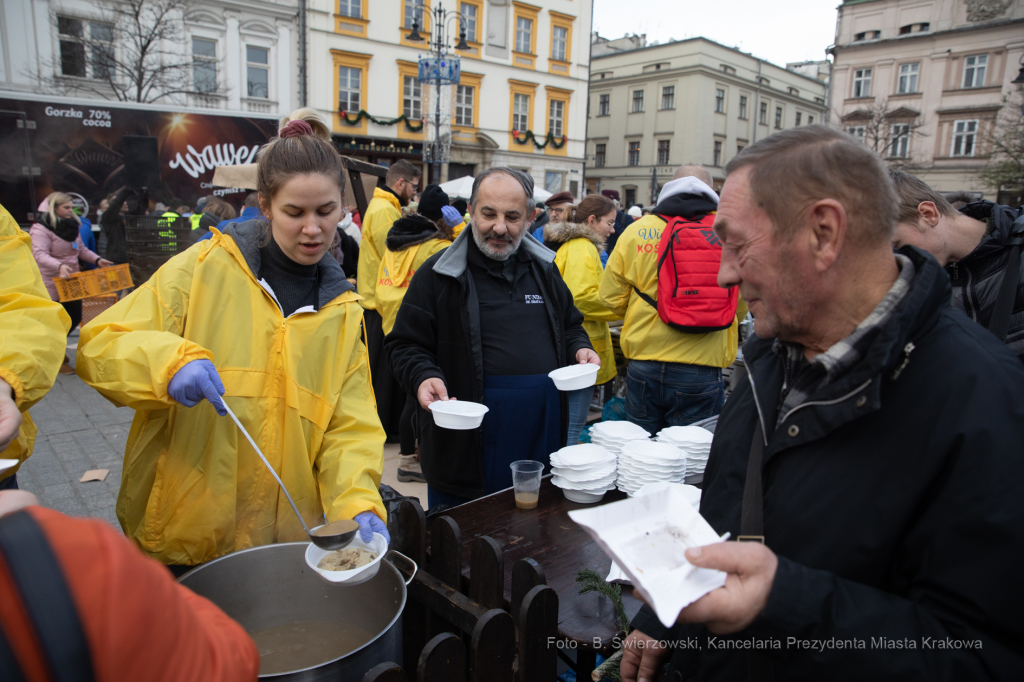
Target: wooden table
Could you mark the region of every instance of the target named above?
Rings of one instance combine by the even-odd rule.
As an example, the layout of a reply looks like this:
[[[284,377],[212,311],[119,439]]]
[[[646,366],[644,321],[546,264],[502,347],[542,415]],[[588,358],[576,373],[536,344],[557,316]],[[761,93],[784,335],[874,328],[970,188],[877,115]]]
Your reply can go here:
[[[583,529],[569,518],[568,511],[593,506],[570,502],[552,482],[550,475],[543,478],[537,507],[529,511],[515,507],[513,490],[509,489],[448,510],[444,514],[456,521],[462,533],[464,552],[463,567],[470,566],[469,541],[480,536],[489,536],[501,545],[506,567],[522,559],[531,558],[542,564],[548,584],[558,594],[559,616],[559,636],[576,650],[578,679],[589,679],[598,653],[609,654],[617,633],[615,610],[610,598],[594,593],[579,596],[575,577],[580,569],[591,567],[603,577],[607,576],[612,562]],[[634,597],[632,587],[622,586],[622,597],[627,614],[631,619],[643,604]],[[511,571],[506,571],[504,597],[507,605],[511,604]],[[608,492],[600,504],[626,498],[618,490]],[[464,577],[469,578],[468,569],[463,570]]]

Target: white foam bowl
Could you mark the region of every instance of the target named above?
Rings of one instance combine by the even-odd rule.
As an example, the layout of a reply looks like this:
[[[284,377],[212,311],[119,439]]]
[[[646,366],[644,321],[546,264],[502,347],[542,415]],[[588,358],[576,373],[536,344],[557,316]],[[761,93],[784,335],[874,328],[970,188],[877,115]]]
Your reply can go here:
[[[584,504],[592,504],[601,501],[605,494],[605,492],[593,493],[583,491],[567,489],[563,489],[563,492],[566,498],[571,501]]]
[[[16,459],[0,459],[0,473],[14,467],[18,464],[20,460]]]
[[[553,371],[548,374],[559,391],[573,391],[587,388],[595,385],[599,368],[596,364],[577,364],[564,367]]]
[[[479,403],[457,400],[442,401],[438,400],[429,405],[436,425],[442,428],[453,430],[471,430],[480,426],[485,414],[490,410],[487,406]]]
[[[357,530],[356,536],[346,548],[362,548],[377,554],[376,558],[367,565],[347,571],[329,571],[318,567],[319,562],[332,551],[322,549],[311,542],[308,546],[305,555],[305,559],[308,566],[329,582],[340,583],[359,584],[368,580],[375,576],[379,569],[379,564],[388,550],[388,542],[381,533],[374,533],[370,543],[363,542]]]

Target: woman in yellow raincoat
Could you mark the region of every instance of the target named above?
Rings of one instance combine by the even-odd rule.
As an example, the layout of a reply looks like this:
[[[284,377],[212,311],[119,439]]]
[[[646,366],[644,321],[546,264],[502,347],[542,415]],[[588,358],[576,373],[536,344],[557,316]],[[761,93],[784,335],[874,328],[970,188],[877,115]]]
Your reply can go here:
[[[621,319],[598,300],[598,291],[603,269],[599,251],[604,249],[606,239],[613,233],[617,209],[611,200],[601,195],[591,194],[584,198],[579,205],[567,208],[563,222],[544,225],[544,245],[556,252],[555,263],[573,296],[575,305],[584,317],[583,325],[594,348],[602,361],[596,383],[601,384],[614,378],[617,373],[608,322]],[[576,444],[580,433],[585,424],[594,390],[590,388],[569,393],[569,422],[567,440],[568,445]]]
[[[269,472],[232,421],[219,417],[222,395],[282,478],[309,527],[355,517],[365,540],[373,530],[387,536],[385,511],[379,494],[384,436],[373,402],[366,351],[359,337],[362,314],[358,296],[328,251],[342,210],[344,175],[340,157],[330,144],[313,135],[309,124],[300,120],[287,123],[259,155],[257,178],[262,213],[269,219],[237,223],[172,258],[151,279],[82,329],[78,350],[79,376],[111,401],[137,410],[128,441],[116,513],[124,530],[147,554],[175,568],[193,566],[243,548],[307,538]]]

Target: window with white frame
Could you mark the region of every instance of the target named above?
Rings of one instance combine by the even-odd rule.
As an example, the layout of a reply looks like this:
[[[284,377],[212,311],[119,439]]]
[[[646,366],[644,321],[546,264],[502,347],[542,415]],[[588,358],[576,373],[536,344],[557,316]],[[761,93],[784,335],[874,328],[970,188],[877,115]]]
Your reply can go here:
[[[474,125],[473,118],[473,107],[475,94],[475,90],[474,86],[462,85],[457,85],[456,102],[456,125],[471,127]]]
[[[972,55],[965,57],[964,62],[963,77],[962,88],[978,88],[984,86],[987,66],[987,54],[981,55]]]
[[[560,100],[551,100],[549,104],[549,121],[548,130],[555,139],[561,139],[563,132],[564,110],[565,103]]]
[[[747,104],[748,100],[746,95],[741,95],[739,101],[739,112],[738,119],[747,119]]]
[[[795,126],[800,126],[802,121],[802,112],[796,112],[795,117]]]
[[[808,125],[812,125],[814,122],[814,118],[812,115],[808,115],[807,119],[807,123]]]
[[[871,87],[872,68],[854,69],[854,74],[851,97],[854,98],[870,97]]]
[[[478,9],[476,5],[464,2],[460,6],[460,12],[463,18],[462,25],[466,33],[466,39],[470,41],[477,41],[477,13]]]
[[[422,95],[420,82],[416,76],[407,76],[403,76],[403,114],[410,120],[419,120],[422,116]]]
[[[721,88],[716,88],[715,105],[715,113],[724,113],[725,109],[725,90]]]
[[[215,40],[193,37],[192,42],[193,70],[193,84],[196,91],[202,93],[211,93],[217,91],[217,56],[216,52],[217,44]]]
[[[563,191],[564,181],[564,173],[556,171],[545,171],[545,190],[553,194]]]
[[[715,140],[713,147],[713,166],[718,167],[722,165],[722,148],[723,144],[721,140]]]
[[[661,109],[674,109],[674,86],[663,86],[662,91],[662,96]]]
[[[339,111],[356,113],[360,110],[361,76],[361,69],[342,66],[338,68],[339,88]]]
[[[910,124],[903,123],[899,124],[894,124],[890,126],[890,132],[888,150],[888,156],[894,158],[906,158],[909,152]]]
[[[600,94],[599,98],[598,116],[606,116],[610,115],[610,94]]]
[[[845,132],[858,140],[859,142],[864,143],[866,134],[866,126],[848,126],[845,128]]]
[[[783,119],[783,111],[782,107],[776,107],[775,114],[775,129],[782,129]]]
[[[552,43],[552,48],[551,59],[558,61],[565,61],[568,41],[568,29],[565,27],[553,26]]]
[[[515,93],[513,103],[513,129],[519,131],[526,131],[529,127],[529,114],[530,98],[529,94]]]
[[[627,166],[639,166],[640,152],[640,141],[630,141],[628,144],[628,155]]]
[[[898,78],[898,85],[897,90],[898,94],[908,94],[917,92],[919,69],[919,63],[908,63],[899,65]]]
[[[644,90],[634,90],[632,96],[632,107],[631,111],[635,113],[643,111],[643,102]]]
[[[606,163],[606,143],[597,143],[595,146],[595,167],[605,167]]]
[[[525,17],[517,17],[516,24],[516,34],[515,51],[526,53],[531,53],[531,48],[533,25],[533,20]]]
[[[247,71],[247,96],[251,98],[269,98],[269,48],[246,45]]]
[[[959,157],[972,157],[975,153],[978,124],[978,119],[971,119],[969,120],[956,120],[953,124],[953,135],[951,146],[950,156]]]
[[[668,165],[670,162],[670,140],[664,139],[658,140],[657,155],[657,165]]]
[[[408,29],[415,23],[419,29],[424,29],[424,24],[423,20],[422,7],[417,4],[417,0],[404,0],[404,27]]]
[[[69,17],[57,16],[60,49],[61,75],[102,80],[108,80],[114,78],[115,68],[114,25],[109,23],[85,20]]]
[[[767,125],[767,118],[768,102],[760,102],[759,119],[759,125]]]
[[[361,18],[361,8],[362,0],[339,0],[339,13],[340,15],[352,18]]]

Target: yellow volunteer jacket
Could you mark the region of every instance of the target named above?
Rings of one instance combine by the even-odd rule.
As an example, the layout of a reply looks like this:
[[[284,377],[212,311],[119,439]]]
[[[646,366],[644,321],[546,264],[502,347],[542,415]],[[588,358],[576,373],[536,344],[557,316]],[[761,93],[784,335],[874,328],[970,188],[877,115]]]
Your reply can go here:
[[[432,239],[421,244],[396,252],[386,249],[377,278],[376,291],[377,309],[383,319],[383,331],[386,336],[392,330],[402,301],[414,274],[429,257],[451,245],[452,241],[440,239]]]
[[[583,225],[564,223],[553,225],[549,222],[544,229],[545,245],[561,242],[557,248],[555,262],[563,279],[573,295],[574,304],[584,317],[583,327],[601,360],[601,365],[596,383],[605,383],[616,376],[616,366],[608,322],[621,319],[620,315],[608,308],[599,298],[599,287],[603,270],[597,245],[603,243],[593,230]]]
[[[379,494],[384,438],[371,389],[366,351],[360,339],[362,314],[357,295],[349,289],[324,304],[318,312],[297,312],[286,319],[271,294],[259,285],[245,257],[256,249],[256,227],[242,222],[170,259],[151,279],[82,329],[78,351],[78,375],[115,404],[133,407],[137,412],[129,434],[116,513],[125,533],[147,554],[167,564],[197,564],[248,547],[307,538],[273,478],[230,418],[219,416],[207,401],[189,409],[173,401],[166,392],[170,379],[187,362],[205,357],[214,363],[226,389],[225,398],[285,483],[308,525],[352,517],[370,509],[383,519],[387,518]]]
[[[13,388],[15,403],[24,415],[18,437],[0,455],[0,459],[18,459],[19,465],[0,473],[0,481],[18,472],[21,463],[31,455],[38,430],[27,411],[52,388],[64,358],[67,334],[72,321],[60,303],[53,301],[45,288],[37,265],[33,257],[30,236],[20,228],[6,209],[0,206],[0,377]]]
[[[357,280],[357,290],[362,299],[360,303],[365,309],[377,310],[375,294],[376,277],[379,271],[381,261],[386,250],[386,239],[393,223],[401,217],[401,205],[397,197],[390,191],[377,187],[362,220],[362,231]]]
[[[737,311],[737,319],[729,329],[702,334],[691,334],[672,329],[661,321],[655,308],[639,298],[633,290],[634,285],[651,298],[657,299],[657,267],[658,247],[665,221],[653,214],[641,218],[625,228],[609,258],[599,287],[600,300],[612,311],[625,317],[619,345],[627,359],[681,363],[724,368],[735,362],[738,346],[738,321],[747,315],[747,306],[741,297]]]

